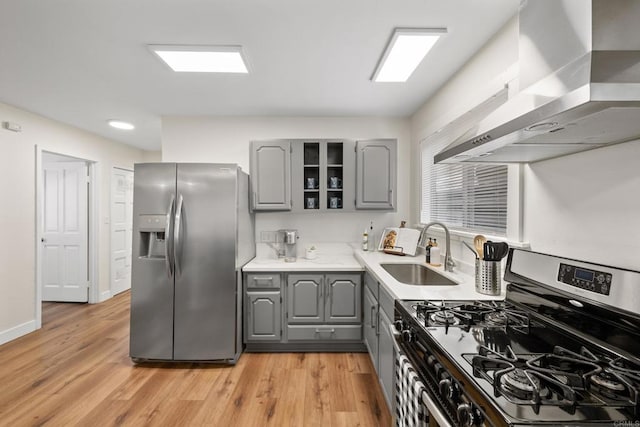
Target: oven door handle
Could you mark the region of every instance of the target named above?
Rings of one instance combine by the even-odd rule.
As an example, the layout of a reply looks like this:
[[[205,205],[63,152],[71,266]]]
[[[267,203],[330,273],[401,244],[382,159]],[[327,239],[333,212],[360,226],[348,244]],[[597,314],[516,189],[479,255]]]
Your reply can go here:
[[[390,324],[388,325],[392,338],[393,345],[396,352],[396,353],[400,353],[404,354],[399,345],[399,340],[401,340],[401,333],[396,330],[394,324]]]
[[[449,421],[440,408],[429,395],[426,391],[423,391],[421,398],[422,402],[427,408],[430,417],[437,422],[438,427],[454,427]],[[387,325],[393,338],[393,343],[396,353],[405,354],[398,343],[402,338],[400,332],[396,330],[393,324]]]
[[[433,400],[426,391],[423,391],[422,396],[422,402],[428,408],[429,417],[436,421],[437,425],[440,427],[454,427],[449,421],[440,408]]]

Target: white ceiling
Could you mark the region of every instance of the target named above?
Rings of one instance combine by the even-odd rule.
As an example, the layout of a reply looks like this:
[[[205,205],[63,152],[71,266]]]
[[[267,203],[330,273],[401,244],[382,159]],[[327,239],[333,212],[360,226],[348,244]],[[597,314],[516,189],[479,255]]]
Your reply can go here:
[[[4,102],[143,149],[160,150],[161,116],[169,115],[410,116],[517,11],[519,0],[141,0],[21,0],[0,2],[0,101]],[[370,78],[394,27],[446,27],[449,33],[440,40],[407,83],[372,83]],[[251,67],[248,75],[174,73],[145,47],[149,44],[241,44]],[[126,132],[109,128],[105,121],[113,117],[136,124],[135,131]]]

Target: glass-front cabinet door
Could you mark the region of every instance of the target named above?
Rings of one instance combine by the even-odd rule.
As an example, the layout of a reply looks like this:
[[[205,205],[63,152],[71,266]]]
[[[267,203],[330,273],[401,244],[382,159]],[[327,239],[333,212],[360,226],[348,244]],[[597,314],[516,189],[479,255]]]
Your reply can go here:
[[[293,140],[292,145],[292,188],[293,210],[300,212],[330,212],[351,211],[355,210],[355,142],[347,140]]]
[[[303,192],[303,209],[308,210],[315,210],[320,209],[320,184],[321,180],[320,171],[320,142],[303,142]]]
[[[344,144],[341,142],[328,142],[326,145],[326,164],[327,176],[326,183],[327,187],[326,198],[326,205],[328,209],[333,209],[342,210],[344,201],[343,186],[344,170]]]

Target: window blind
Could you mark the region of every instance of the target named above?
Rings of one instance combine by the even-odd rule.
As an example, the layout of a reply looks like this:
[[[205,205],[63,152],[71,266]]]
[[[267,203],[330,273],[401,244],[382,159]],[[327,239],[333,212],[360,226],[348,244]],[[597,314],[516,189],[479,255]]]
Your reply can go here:
[[[434,141],[430,144],[425,142],[422,146],[422,193],[421,222],[439,221],[445,223],[449,228],[464,231],[490,233],[496,235],[505,235],[507,218],[507,173],[508,169],[507,165],[468,164],[433,164],[434,155],[440,151],[447,145],[447,141]]]
[[[445,223],[449,228],[465,231],[490,233],[496,235],[506,235],[507,209],[507,181],[508,167],[504,165],[496,165],[467,163],[434,165],[433,157],[454,141],[469,136],[474,130],[477,123],[505,102],[508,97],[508,86],[504,88],[485,100],[421,142],[422,183],[421,222],[439,221]]]

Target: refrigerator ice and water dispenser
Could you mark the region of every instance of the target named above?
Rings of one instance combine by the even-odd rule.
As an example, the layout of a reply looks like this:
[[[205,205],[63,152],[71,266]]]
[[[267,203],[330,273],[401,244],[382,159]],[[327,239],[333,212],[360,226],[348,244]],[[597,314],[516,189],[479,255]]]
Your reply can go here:
[[[139,215],[138,219],[139,223],[140,241],[139,252],[138,256],[145,258],[166,258],[166,254],[165,233],[167,229],[167,223],[168,219],[166,214],[159,214],[157,215]]]

